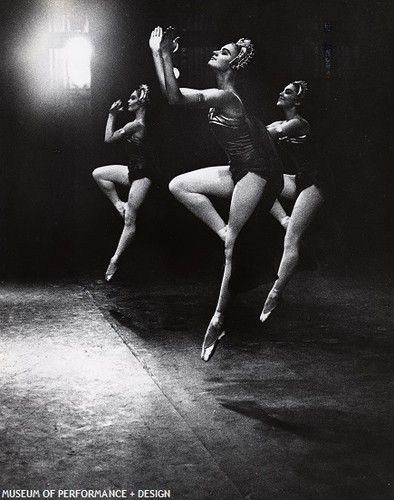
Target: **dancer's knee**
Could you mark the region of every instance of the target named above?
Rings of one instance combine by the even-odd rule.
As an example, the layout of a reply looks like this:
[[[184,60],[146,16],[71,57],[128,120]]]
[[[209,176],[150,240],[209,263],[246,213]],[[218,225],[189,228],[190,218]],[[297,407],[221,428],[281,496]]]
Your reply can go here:
[[[95,181],[98,182],[101,180],[102,176],[101,171],[101,167],[97,167],[99,168],[94,169],[92,173],[92,176]]]
[[[183,194],[187,192],[187,186],[185,182],[182,178],[182,176],[177,176],[170,181],[169,186],[169,190],[174,197],[178,199],[179,198],[181,198]]]

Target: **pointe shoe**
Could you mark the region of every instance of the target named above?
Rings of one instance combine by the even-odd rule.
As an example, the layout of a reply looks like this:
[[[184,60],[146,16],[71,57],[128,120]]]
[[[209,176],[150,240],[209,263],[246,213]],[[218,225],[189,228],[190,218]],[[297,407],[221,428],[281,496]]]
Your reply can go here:
[[[112,279],[117,270],[117,262],[113,262],[112,259],[109,264],[105,273],[105,280],[108,282]]]
[[[219,327],[215,327],[211,321],[204,337],[204,339],[201,354],[201,359],[207,362],[210,360],[213,355],[220,340],[225,336],[225,332],[223,326]]]
[[[274,295],[273,296],[269,294],[267,298],[263,307],[263,309],[260,316],[260,321],[263,323],[267,320],[274,310],[278,308],[281,303],[281,296],[279,293]]]

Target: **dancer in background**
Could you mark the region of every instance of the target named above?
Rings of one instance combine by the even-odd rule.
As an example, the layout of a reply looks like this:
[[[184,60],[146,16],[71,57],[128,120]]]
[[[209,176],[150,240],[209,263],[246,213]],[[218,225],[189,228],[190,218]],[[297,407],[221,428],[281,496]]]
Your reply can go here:
[[[278,151],[284,165],[284,187],[279,197],[292,201],[294,205],[289,217],[277,199],[271,210],[272,215],[282,224],[286,231],[284,242],[284,248],[278,272],[278,277],[267,297],[260,318],[261,322],[265,322],[271,314],[280,303],[282,294],[298,263],[301,240],[303,235],[323,203],[331,184],[331,177],[316,149],[311,133],[311,127],[307,120],[300,115],[299,108],[307,92],[307,85],[305,81],[294,81],[286,86],[279,95],[277,106],[284,112],[285,120],[277,121],[267,126],[267,130],[277,143]]]
[[[158,26],[151,34],[150,44],[158,77],[170,105],[204,108],[209,109],[209,123],[214,134],[228,156],[229,165],[209,167],[186,173],[174,178],[169,185],[171,193],[195,215],[211,228],[225,243],[225,266],[217,305],[205,335],[201,353],[202,360],[207,361],[211,358],[218,343],[225,333],[225,320],[234,295],[230,283],[233,267],[234,249],[238,235],[258,206],[262,201],[267,213],[283,187],[282,166],[264,126],[260,132],[261,136],[257,146],[251,125],[235,86],[237,73],[250,62],[254,51],[251,40],[243,38],[236,43],[231,42],[214,51],[208,65],[215,72],[218,87],[204,90],[180,88],[174,76],[171,53],[174,41],[172,27],[163,32]],[[217,196],[231,200],[228,223],[226,224],[211,202],[210,196]]]
[[[139,208],[146,197],[152,182],[152,175],[149,157],[146,145],[146,114],[149,101],[149,87],[145,84],[141,84],[139,88],[133,91],[128,101],[127,111],[134,113],[134,119],[119,129],[114,128],[117,114],[123,110],[121,100],[114,102],[110,108],[105,131],[105,142],[109,143],[119,141],[124,141],[128,158],[128,165],[110,165],[97,168],[93,171],[93,178],[124,220],[124,227],[114,254],[110,260],[108,267],[105,273],[105,280],[110,281],[116,272],[120,258],[133,239],[136,229],[136,219]],[[130,187],[127,202],[123,202],[119,197],[115,185]]]

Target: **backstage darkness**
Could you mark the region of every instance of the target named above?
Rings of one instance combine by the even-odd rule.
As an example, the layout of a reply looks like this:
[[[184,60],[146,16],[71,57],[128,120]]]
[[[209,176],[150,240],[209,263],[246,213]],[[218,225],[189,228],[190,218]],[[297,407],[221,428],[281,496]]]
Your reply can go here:
[[[74,0],[60,2],[77,30],[88,20],[92,52],[90,90],[70,93],[50,89],[48,52],[60,39],[45,37],[50,13],[47,3],[24,0],[0,6],[2,32],[1,47],[2,136],[0,277],[2,285],[0,312],[4,329],[2,353],[5,377],[1,398],[7,402],[0,433],[1,488],[75,487],[172,489],[172,498],[269,499],[392,499],[393,424],[390,418],[392,325],[392,193],[393,127],[392,6],[389,0],[276,1]],[[335,179],[335,196],[326,204],[306,235],[301,262],[285,293],[283,305],[263,327],[257,320],[269,286],[241,295],[232,310],[229,331],[209,365],[199,359],[200,344],[216,302],[223,261],[220,240],[168,194],[168,182],[179,173],[227,161],[208,128],[205,110],[171,110],[160,93],[148,43],[149,34],[156,25],[176,27],[182,49],[175,54],[181,86],[203,88],[215,85],[206,67],[206,53],[227,41],[249,36],[256,45],[256,56],[239,85],[248,110],[267,124],[282,118],[276,104],[278,93],[291,80],[306,79],[310,90],[302,113],[310,122]],[[149,125],[159,178],[142,207],[137,220],[137,234],[111,283],[104,282],[104,273],[122,230],[122,221],[92,179],[92,170],[103,165],[127,162],[122,145],[104,143],[105,124],[111,102],[126,98],[143,81],[151,87]],[[91,378],[86,367],[77,376],[70,367],[76,358],[88,367],[96,353],[100,362],[90,368],[101,373]],[[272,238],[277,239],[281,230],[271,222]],[[49,375],[48,359],[60,361]],[[227,205],[217,202],[225,214]]]

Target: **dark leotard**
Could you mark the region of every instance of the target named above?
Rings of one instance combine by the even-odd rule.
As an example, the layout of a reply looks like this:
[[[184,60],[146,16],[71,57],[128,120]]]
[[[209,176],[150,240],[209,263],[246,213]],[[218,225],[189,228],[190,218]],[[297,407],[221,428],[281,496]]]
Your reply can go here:
[[[208,115],[210,127],[216,138],[226,153],[229,161],[231,175],[235,184],[245,176],[249,172],[253,172],[268,181],[273,181],[280,182],[279,178],[282,174],[282,166],[268,133],[264,128],[257,130],[251,120],[247,118],[244,109],[242,116],[234,118],[225,116],[215,108],[211,108]],[[241,99],[234,93],[241,103]]]
[[[135,180],[145,178],[152,179],[152,172],[148,160],[148,155],[143,141],[134,137],[126,137],[125,140],[126,150],[128,158],[128,167],[129,175],[128,173],[130,184]]]
[[[310,186],[314,185],[320,189],[325,197],[332,191],[332,181],[331,174],[318,151],[315,142],[309,134],[296,137],[291,137],[283,136],[278,139],[278,152],[283,163],[284,169],[284,174],[296,175],[296,186],[298,195],[302,191]]]

